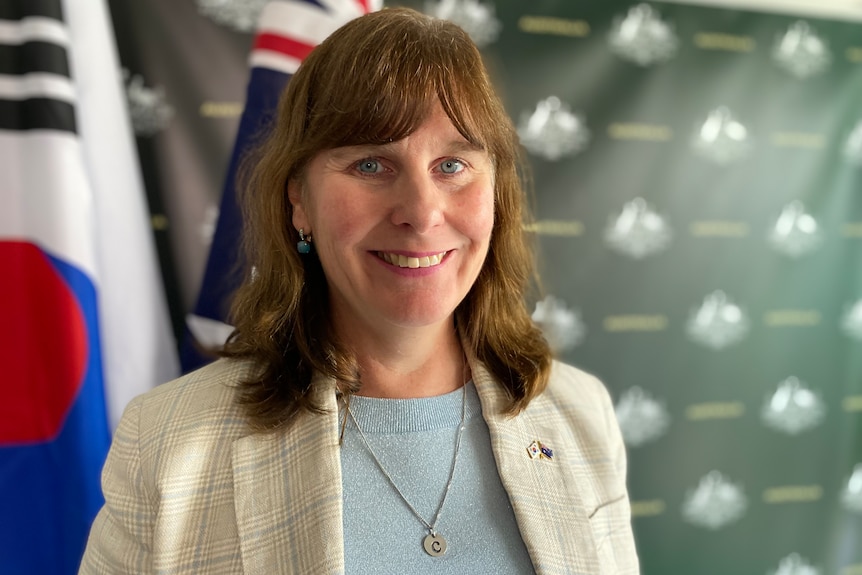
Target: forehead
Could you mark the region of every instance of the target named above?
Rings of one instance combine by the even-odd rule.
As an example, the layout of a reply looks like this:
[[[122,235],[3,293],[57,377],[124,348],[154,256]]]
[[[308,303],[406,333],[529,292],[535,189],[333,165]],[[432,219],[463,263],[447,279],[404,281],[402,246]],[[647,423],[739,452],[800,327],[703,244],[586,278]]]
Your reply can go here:
[[[337,146],[332,149],[336,155],[345,154],[361,153],[366,150],[378,153],[408,153],[412,151],[426,151],[456,155],[479,154],[486,154],[484,148],[477,143],[469,141],[456,127],[437,101],[415,129],[401,138],[382,142],[370,142]]]

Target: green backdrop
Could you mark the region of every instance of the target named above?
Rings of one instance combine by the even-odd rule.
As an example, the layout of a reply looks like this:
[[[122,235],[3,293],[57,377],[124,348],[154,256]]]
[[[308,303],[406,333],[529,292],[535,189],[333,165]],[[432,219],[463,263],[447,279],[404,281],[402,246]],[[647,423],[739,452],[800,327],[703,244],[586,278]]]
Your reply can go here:
[[[646,575],[862,574],[862,303],[862,24],[663,3],[642,4],[614,1],[535,0],[531,2],[447,2],[405,3],[459,21],[480,43],[529,153],[534,177],[545,300],[537,302],[536,315],[562,359],[598,375],[612,391],[629,450],[629,483],[642,570]]]

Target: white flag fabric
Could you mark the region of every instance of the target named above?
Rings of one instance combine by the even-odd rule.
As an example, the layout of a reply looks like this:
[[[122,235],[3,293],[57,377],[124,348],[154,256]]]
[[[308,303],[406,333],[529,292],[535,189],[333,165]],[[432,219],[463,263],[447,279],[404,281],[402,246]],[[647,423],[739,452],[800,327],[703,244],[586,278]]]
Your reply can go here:
[[[125,406],[131,398],[179,374],[176,346],[171,330],[136,151],[124,93],[121,71],[106,3],[101,0],[64,0],[64,6],[72,36],[71,67],[78,94],[77,110],[85,164],[93,194],[99,297],[103,334],[104,374],[111,426],[115,426]]]

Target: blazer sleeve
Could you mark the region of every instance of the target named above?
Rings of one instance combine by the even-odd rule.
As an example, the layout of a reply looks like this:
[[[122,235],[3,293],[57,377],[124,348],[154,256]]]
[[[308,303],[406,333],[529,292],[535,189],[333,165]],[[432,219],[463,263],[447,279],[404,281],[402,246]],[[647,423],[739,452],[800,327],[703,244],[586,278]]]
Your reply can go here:
[[[127,407],[115,433],[102,474],[102,486],[105,503],[94,521],[78,575],[141,574],[151,572],[151,545],[156,512],[156,500],[148,490],[141,463],[139,428],[142,397],[132,401]]]

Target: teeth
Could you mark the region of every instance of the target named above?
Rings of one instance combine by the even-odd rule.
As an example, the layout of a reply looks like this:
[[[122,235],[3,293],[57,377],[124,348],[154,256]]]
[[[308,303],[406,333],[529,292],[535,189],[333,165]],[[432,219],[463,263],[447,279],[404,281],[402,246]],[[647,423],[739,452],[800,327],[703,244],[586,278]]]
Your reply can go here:
[[[413,269],[420,268],[426,268],[438,265],[447,253],[443,252],[434,255],[422,257],[409,257],[397,254],[393,254],[384,252],[378,252],[379,257],[388,263],[403,268],[409,268]]]

